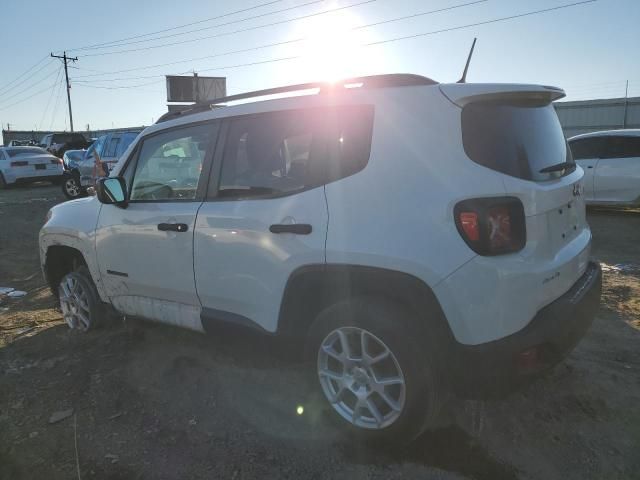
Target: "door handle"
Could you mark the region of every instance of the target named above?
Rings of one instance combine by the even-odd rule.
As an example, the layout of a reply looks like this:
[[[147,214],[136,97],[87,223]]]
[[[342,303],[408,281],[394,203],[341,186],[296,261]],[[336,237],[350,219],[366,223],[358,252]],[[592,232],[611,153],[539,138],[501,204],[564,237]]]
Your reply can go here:
[[[161,223],[157,225],[157,227],[159,231],[166,231],[183,232],[187,232],[188,230],[188,225],[183,223]]]
[[[312,231],[312,226],[309,224],[274,224],[269,227],[270,232],[275,234],[286,233],[291,233],[301,235],[309,235]]]
[[[594,167],[590,165],[586,168],[591,169]]]

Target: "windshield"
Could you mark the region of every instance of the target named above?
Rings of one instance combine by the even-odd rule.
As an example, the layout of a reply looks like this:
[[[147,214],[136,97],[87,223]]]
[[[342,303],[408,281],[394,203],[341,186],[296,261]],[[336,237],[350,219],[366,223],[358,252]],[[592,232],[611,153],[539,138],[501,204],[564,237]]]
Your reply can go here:
[[[571,167],[558,172],[540,173],[542,169],[567,162],[574,163],[565,139],[556,112],[550,104],[541,105],[533,102],[505,102],[488,101],[470,103],[462,109],[462,129],[464,149],[471,160],[490,169],[512,176],[528,180],[543,181],[570,173]]]
[[[36,155],[49,154],[44,149],[37,147],[22,147],[18,148],[9,148],[5,150],[9,157],[14,157],[22,155]]]

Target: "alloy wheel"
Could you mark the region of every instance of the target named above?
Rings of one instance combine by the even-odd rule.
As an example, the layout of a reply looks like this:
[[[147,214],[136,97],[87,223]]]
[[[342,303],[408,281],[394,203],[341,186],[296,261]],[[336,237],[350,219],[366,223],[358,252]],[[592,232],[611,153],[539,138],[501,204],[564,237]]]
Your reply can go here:
[[[330,332],[321,343],[318,354],[318,375],[322,390],[335,411],[354,426],[369,429],[381,429],[387,427],[396,421],[401,414],[405,403],[406,391],[405,379],[401,368],[394,354],[382,340],[366,330],[358,327],[341,327]]]
[[[72,274],[68,274],[61,281],[58,289],[60,305],[64,319],[70,328],[86,331],[90,328],[92,323],[89,293],[77,277]]]
[[[74,178],[68,178],[65,182],[64,186],[65,190],[70,197],[76,197],[80,195],[80,187],[76,179]]]

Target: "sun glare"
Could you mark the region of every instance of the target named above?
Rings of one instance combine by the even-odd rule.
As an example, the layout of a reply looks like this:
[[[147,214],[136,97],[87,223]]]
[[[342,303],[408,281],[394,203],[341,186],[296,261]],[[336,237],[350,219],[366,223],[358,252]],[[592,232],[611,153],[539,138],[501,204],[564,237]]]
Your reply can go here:
[[[369,71],[375,66],[379,67],[380,59],[375,62],[370,50],[362,45],[373,40],[371,34],[364,29],[353,29],[363,23],[357,16],[344,11],[310,18],[300,26],[296,33],[306,39],[300,45],[302,57],[295,68],[301,69],[305,77],[317,80],[333,81]]]

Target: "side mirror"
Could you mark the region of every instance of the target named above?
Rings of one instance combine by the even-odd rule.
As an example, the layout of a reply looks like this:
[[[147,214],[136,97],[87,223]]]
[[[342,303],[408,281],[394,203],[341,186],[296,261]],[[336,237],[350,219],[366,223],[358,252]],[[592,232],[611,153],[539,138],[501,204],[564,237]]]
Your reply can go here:
[[[113,204],[122,208],[126,208],[128,201],[126,183],[123,177],[107,177],[98,179],[95,186],[96,195],[99,201],[104,204]]]

